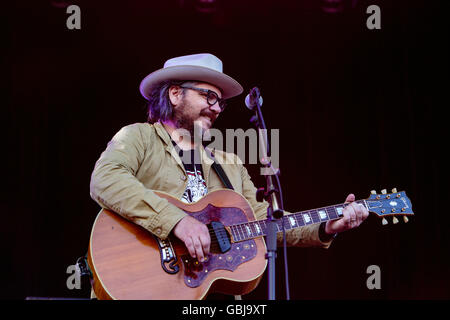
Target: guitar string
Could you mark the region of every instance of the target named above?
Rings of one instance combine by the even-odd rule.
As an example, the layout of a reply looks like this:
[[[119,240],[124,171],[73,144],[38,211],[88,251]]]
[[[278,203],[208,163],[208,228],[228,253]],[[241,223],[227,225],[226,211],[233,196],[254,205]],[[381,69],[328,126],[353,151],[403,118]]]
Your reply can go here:
[[[334,220],[341,218],[338,213],[336,217],[331,217],[329,210],[337,211],[336,208],[341,207],[345,208],[350,203],[345,203],[336,205],[309,210],[297,212],[284,216],[285,217],[292,217],[297,220],[297,225],[293,226],[285,219],[277,221],[277,229],[280,229],[282,223],[284,224],[286,229],[298,228],[327,221]],[[258,220],[256,221],[250,221],[230,226],[230,228],[235,228],[230,232],[234,233],[232,238],[237,242],[241,242],[251,240],[266,235],[266,227],[261,225],[261,222],[265,224],[266,220]],[[228,239],[229,234],[225,228],[217,232],[214,230],[208,229],[211,241],[209,245],[218,245],[220,241],[217,237],[217,233],[218,233]],[[311,218],[311,223],[304,222],[299,225],[297,218],[303,215],[307,215]],[[250,226],[252,224],[257,224],[261,230],[261,232],[255,235]],[[319,212],[321,210],[326,210],[327,218],[321,220]],[[363,199],[354,201],[359,204],[363,204],[368,209],[369,209]],[[246,229],[237,230],[238,226]],[[246,227],[250,228],[250,234]],[[277,232],[281,232],[281,230],[277,230]],[[318,219],[320,221],[313,221]],[[330,213],[336,213],[332,211]]]
[[[346,207],[349,203],[340,204],[321,208],[298,212],[287,215],[284,217],[290,217],[292,216],[295,220],[300,215],[307,215],[311,218],[311,223],[307,223],[299,224],[297,219],[297,226],[291,226],[285,219],[277,221],[277,227],[281,233],[281,224],[284,223],[286,229],[302,227],[309,225],[316,224],[327,221],[331,220],[340,219],[339,215],[336,217],[330,217],[329,210],[336,209],[336,207]],[[267,220],[260,220],[254,221],[245,222],[231,226],[231,228],[235,228],[234,233],[238,236],[236,237],[232,236],[234,240],[240,242],[249,240],[260,237],[266,235],[265,227],[261,226],[261,223],[265,223]],[[258,224],[261,229],[261,233],[255,235],[253,231],[248,232],[248,230],[237,230],[238,226],[242,228],[248,226],[251,231],[250,224]],[[209,233],[211,241],[211,245],[217,245],[220,241],[216,235],[216,231],[209,229]],[[316,221],[319,216],[318,211],[322,209],[326,211],[327,218]],[[225,229],[218,231],[227,238],[229,237],[229,233]],[[356,200],[355,203],[363,203],[363,200]],[[243,237],[239,234],[239,233],[243,233]]]
[[[250,231],[250,234],[241,229],[241,231],[237,230],[238,226],[244,227],[249,222],[242,223],[231,226],[235,228],[234,232],[237,237],[233,237],[233,239],[239,242],[244,241],[250,240],[256,238],[266,235],[266,227],[261,226],[261,221],[265,223],[265,219],[260,221],[253,221],[249,223],[258,223],[259,227],[260,227],[261,231],[260,233],[255,235],[253,231]],[[216,244],[220,242],[216,235],[216,232],[213,230],[209,230],[210,237],[211,241],[211,244]],[[228,238],[229,234],[224,228],[223,230],[219,231],[223,237]],[[301,227],[312,224],[316,224],[324,221],[313,222],[309,224],[304,224],[302,225],[298,224],[297,227]],[[277,222],[277,227],[281,233],[281,220]],[[284,219],[285,228],[290,229],[290,225]],[[243,233],[241,234],[238,233]]]

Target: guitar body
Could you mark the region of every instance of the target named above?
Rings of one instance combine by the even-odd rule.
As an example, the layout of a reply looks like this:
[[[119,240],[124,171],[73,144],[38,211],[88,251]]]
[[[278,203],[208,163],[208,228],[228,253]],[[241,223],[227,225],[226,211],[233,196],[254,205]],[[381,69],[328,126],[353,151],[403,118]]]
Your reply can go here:
[[[165,270],[162,261],[161,247],[157,239],[148,231],[113,212],[103,209],[98,215],[92,229],[89,247],[88,260],[94,279],[93,289],[98,299],[115,299],[138,300],[142,299],[163,300],[171,300],[180,299],[187,300],[204,299],[208,293],[217,292],[236,295],[249,293],[257,286],[265,270],[267,262],[265,257],[266,247],[262,237],[242,242],[230,242],[231,246],[224,253],[218,245],[212,246],[206,261],[201,263],[190,257],[183,243],[174,237],[169,239],[176,256],[173,267],[177,268],[177,272],[170,273]],[[192,216],[206,224],[219,221],[226,228],[227,226],[256,220],[249,202],[239,194],[230,190],[224,189],[211,192],[199,201],[191,204],[186,204],[167,194],[160,192],[156,193]]]

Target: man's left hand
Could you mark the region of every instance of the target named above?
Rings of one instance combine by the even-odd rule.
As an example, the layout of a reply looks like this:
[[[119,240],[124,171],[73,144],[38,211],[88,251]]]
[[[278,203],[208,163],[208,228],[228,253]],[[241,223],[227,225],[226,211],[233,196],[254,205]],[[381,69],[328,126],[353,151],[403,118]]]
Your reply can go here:
[[[340,233],[341,232],[358,227],[368,216],[369,214],[368,210],[366,209],[364,205],[356,203],[354,194],[349,194],[346,199],[344,203],[348,204],[343,211],[343,217],[340,219],[331,221],[327,221],[325,228],[325,233],[330,234]]]

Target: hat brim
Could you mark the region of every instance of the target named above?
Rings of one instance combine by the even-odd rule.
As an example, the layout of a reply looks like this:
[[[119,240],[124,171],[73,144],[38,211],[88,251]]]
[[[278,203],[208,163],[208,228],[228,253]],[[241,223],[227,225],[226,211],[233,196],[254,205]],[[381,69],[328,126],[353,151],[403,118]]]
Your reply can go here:
[[[231,98],[240,94],[243,92],[243,88],[236,80],[225,74],[208,68],[196,66],[184,66],[179,66],[167,67],[153,72],[143,79],[140,85],[140,92],[148,101],[150,98],[151,90],[154,85],[166,80],[189,80],[206,82],[216,86],[222,91],[222,98],[227,99]]]

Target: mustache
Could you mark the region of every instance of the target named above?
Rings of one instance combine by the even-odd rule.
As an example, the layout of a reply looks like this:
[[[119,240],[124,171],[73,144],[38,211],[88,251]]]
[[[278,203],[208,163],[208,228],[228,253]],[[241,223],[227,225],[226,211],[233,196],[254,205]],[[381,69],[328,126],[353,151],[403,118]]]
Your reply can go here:
[[[200,116],[205,116],[210,118],[211,120],[211,122],[213,122],[217,119],[218,115],[215,113],[209,110],[209,108],[205,108],[207,109],[203,109],[200,113]]]

